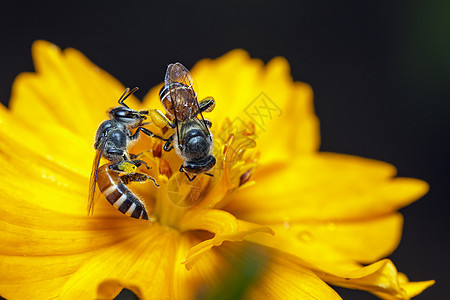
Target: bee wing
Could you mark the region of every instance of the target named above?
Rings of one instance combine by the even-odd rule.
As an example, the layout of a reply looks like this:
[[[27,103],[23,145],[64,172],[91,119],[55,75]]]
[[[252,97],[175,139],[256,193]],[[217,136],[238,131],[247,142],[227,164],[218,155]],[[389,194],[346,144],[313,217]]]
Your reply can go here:
[[[165,87],[168,92],[168,97],[170,101],[169,108],[166,107],[174,116],[178,120],[183,120],[195,117],[197,110],[198,103],[197,102],[197,96],[194,87],[195,83],[186,67],[185,67],[180,63],[175,63],[168,66],[165,77]]]
[[[176,63],[170,64],[167,68],[165,76],[165,85],[169,85],[173,83],[179,83],[183,84],[188,87],[194,97],[196,98],[195,88],[195,84],[193,79],[189,71],[185,66],[178,62]]]
[[[104,136],[101,140],[99,147],[98,147],[94,158],[91,172],[89,188],[88,205],[87,209],[88,211],[88,215],[92,215],[94,207],[95,203],[95,194],[97,181],[98,171],[99,165],[101,160],[104,147],[104,146],[106,142],[106,137]]]
[[[175,63],[168,66],[165,77],[165,87],[164,85],[161,101],[166,110],[173,116],[176,126],[178,122],[193,118],[200,119],[206,133],[207,131],[211,139],[211,134],[202,114],[197,98],[197,95],[195,91],[195,83],[188,69],[180,63]],[[177,126],[177,133],[179,140],[183,139],[180,134]]]

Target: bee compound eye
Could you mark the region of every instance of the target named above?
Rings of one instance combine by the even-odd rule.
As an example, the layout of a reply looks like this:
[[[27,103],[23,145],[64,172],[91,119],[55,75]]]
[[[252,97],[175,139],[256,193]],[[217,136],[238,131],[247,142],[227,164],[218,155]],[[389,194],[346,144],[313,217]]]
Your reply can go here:
[[[126,122],[129,120],[134,120],[139,119],[141,118],[141,114],[135,110],[124,107],[117,107],[112,109],[111,109],[109,113],[111,119],[115,119],[120,121],[122,122]]]

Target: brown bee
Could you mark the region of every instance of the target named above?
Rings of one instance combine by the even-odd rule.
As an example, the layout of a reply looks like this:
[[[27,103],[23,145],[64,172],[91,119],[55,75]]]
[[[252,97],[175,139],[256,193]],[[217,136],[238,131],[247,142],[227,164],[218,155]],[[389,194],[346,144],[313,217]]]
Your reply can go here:
[[[177,131],[167,139],[161,139],[166,142],[164,146],[164,151],[170,151],[173,147],[183,162],[180,168],[180,172],[184,172],[190,181],[194,180],[197,175],[203,173],[207,175],[212,176],[208,171],[216,164],[216,160],[212,153],[213,147],[213,138],[209,129],[211,126],[211,122],[203,117],[202,112],[211,112],[216,104],[212,97],[207,97],[199,102],[193,87],[193,80],[188,70],[180,63],[175,63],[168,66],[165,77],[165,84],[159,94],[160,100],[166,111],[167,118],[161,111],[153,110],[149,113],[152,120],[155,125],[162,128],[168,126]]]

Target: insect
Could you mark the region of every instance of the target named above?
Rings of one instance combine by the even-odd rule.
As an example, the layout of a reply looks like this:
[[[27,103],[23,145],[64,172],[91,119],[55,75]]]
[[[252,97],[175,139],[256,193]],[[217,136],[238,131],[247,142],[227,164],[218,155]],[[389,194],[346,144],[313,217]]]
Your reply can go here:
[[[118,210],[124,214],[137,219],[149,219],[147,210],[144,204],[126,185],[133,181],[145,181],[149,179],[154,180],[150,177],[141,173],[129,173],[119,176],[119,173],[115,170],[110,168],[111,164],[105,164],[98,169],[97,182],[99,189],[105,196],[108,201]],[[134,165],[134,161],[125,161],[121,163],[127,168],[127,164],[131,164]]]
[[[211,97],[207,97],[199,102],[193,87],[193,80],[188,70],[180,63],[176,63],[168,65],[165,77],[165,84],[160,91],[159,96],[162,104],[166,111],[167,118],[162,112],[155,110],[150,111],[150,116],[154,124],[161,128],[168,126],[177,131],[167,139],[161,139],[166,142],[164,146],[164,151],[170,151],[173,147],[178,155],[183,161],[179,171],[185,173],[189,181],[194,180],[198,174],[203,173],[210,176],[214,175],[207,173],[216,163],[216,158],[212,155],[213,145],[213,138],[209,129],[212,125],[210,121],[203,118],[202,112],[211,112],[215,106],[215,100]]]
[[[128,107],[124,102],[127,98],[135,92],[138,88],[131,89],[127,88],[118,101],[120,105],[109,110],[108,114],[110,119],[103,122],[99,127],[96,134],[94,147],[96,151],[92,168],[89,187],[88,210],[89,215],[93,212],[95,191],[97,184],[101,192],[105,195],[109,202],[121,212],[137,219],[141,218],[148,219],[148,213],[143,202],[128,189],[125,185],[133,181],[138,182],[142,182],[150,180],[157,186],[159,186],[153,178],[145,174],[135,172],[142,164],[149,168],[145,161],[137,159],[138,155],[129,154],[127,150],[131,142],[138,138],[140,132],[150,136],[154,136],[153,132],[141,126],[147,124],[143,122],[149,113],[148,110],[137,111]],[[111,162],[99,167],[102,156]],[[131,134],[131,129],[136,129],[135,133]]]

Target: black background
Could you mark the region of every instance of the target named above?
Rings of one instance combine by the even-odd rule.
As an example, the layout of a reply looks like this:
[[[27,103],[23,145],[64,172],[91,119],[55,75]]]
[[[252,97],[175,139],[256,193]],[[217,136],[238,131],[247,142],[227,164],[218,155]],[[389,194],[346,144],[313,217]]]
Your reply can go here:
[[[321,122],[322,150],[352,154],[386,161],[395,165],[400,176],[414,177],[426,180],[431,186],[430,192],[418,202],[401,210],[405,217],[404,233],[400,246],[391,257],[400,271],[407,273],[411,280],[437,279],[437,284],[416,299],[444,299],[448,288],[446,272],[449,268],[448,249],[448,199],[447,186],[449,179],[447,154],[450,104],[450,1],[444,1],[315,1],[311,0],[290,2],[278,1],[265,3],[258,1],[185,2],[115,1],[79,1],[52,3],[39,1],[8,3],[4,1],[0,5],[0,100],[7,104],[13,79],[21,72],[33,70],[30,48],[35,39],[45,39],[63,48],[72,47],[80,50],[94,62],[117,78],[126,86],[139,86],[142,90],[136,95],[142,98],[149,89],[161,81],[166,64],[179,60],[189,68],[197,61],[206,57],[217,57],[234,48],[245,48],[253,56],[267,61],[280,54],[290,62],[294,79],[309,83],[315,91],[315,108]],[[370,294],[338,289],[344,299],[376,299]]]

